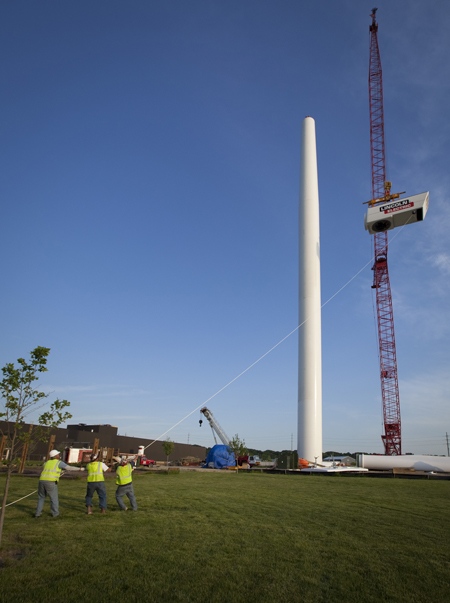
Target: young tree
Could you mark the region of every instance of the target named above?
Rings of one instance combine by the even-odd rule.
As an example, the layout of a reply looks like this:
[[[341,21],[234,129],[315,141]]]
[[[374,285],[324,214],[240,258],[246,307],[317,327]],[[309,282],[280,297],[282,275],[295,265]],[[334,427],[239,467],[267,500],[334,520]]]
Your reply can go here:
[[[233,452],[235,456],[236,468],[238,472],[238,457],[243,456],[247,454],[247,449],[245,445],[245,441],[239,438],[238,433],[229,441],[228,448],[229,452]]]
[[[167,459],[167,466],[169,461],[168,460],[170,455],[173,451],[175,445],[173,441],[172,442],[170,438],[166,438],[168,439],[162,443],[163,450],[166,455]]]
[[[38,373],[47,372],[46,364],[50,349],[39,346],[31,352],[29,362],[20,357],[17,361],[18,368],[11,362],[2,367],[3,379],[0,383],[0,393],[3,400],[3,412],[0,412],[0,418],[6,421],[6,427],[7,447],[9,451],[6,462],[7,472],[3,498],[0,517],[0,546],[1,544],[5,511],[11,475],[19,460],[25,445],[33,445],[40,441],[45,441],[48,437],[50,429],[58,427],[62,423],[73,416],[65,410],[71,404],[66,400],[55,400],[45,412],[39,416],[37,424],[32,431],[25,428],[24,419],[26,415],[45,404],[38,404],[42,402],[50,395],[36,389],[36,382],[39,378]]]

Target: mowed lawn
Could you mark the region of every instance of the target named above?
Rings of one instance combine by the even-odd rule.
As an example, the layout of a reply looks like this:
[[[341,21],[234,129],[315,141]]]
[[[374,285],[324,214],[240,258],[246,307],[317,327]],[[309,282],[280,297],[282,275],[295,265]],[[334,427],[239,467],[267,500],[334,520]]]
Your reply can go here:
[[[134,487],[140,511],[120,512],[114,498],[115,480],[107,480],[109,512],[102,517],[96,505],[94,516],[86,516],[84,504],[86,480],[61,481],[59,488],[61,517],[51,518],[48,501],[40,519],[33,518],[37,494],[7,508],[0,574],[0,600],[7,602],[85,602],[96,601],[225,603],[256,602],[373,602],[388,601],[429,603],[450,602],[450,481],[437,481],[335,476],[300,476],[235,473],[182,472],[177,474],[134,475]],[[37,478],[14,477],[8,501],[19,498],[37,488]],[[0,486],[3,490],[4,476],[0,478]]]

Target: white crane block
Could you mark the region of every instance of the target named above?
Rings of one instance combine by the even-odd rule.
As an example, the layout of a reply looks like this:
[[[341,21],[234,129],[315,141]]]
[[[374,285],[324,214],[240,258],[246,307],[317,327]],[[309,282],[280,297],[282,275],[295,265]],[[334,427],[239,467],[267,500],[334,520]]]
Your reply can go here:
[[[369,234],[374,234],[393,229],[393,228],[421,221],[424,219],[428,209],[429,201],[429,192],[425,192],[402,199],[395,200],[379,205],[369,207],[364,218],[365,229],[369,231]]]

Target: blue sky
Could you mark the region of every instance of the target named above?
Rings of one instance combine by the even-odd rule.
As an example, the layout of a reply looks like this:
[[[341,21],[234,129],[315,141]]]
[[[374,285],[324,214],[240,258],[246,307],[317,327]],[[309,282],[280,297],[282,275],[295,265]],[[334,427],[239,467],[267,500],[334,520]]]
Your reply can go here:
[[[321,221],[322,301],[326,301],[372,259],[372,240],[363,227],[364,202],[371,198],[368,91],[369,27],[373,2],[216,0],[31,2],[21,1],[1,5],[1,201],[2,313],[1,366],[29,353],[37,344],[52,348],[42,389],[71,402],[72,422],[115,424],[121,434],[150,438],[158,437],[215,394],[297,326],[299,153],[301,121],[308,114],[316,119]],[[446,454],[445,432],[450,432],[450,321],[449,165],[450,5],[443,1],[396,3],[379,0],[377,13],[384,82],[387,173],[395,191],[430,192],[430,210],[424,222],[404,228],[390,246],[389,265],[394,305],[404,452]],[[381,451],[382,415],[370,265],[323,308],[323,449]],[[293,335],[207,404],[230,437],[237,432],[250,447],[284,449],[296,443],[297,405],[297,335]],[[196,411],[167,434],[176,441],[212,445],[211,433]]]

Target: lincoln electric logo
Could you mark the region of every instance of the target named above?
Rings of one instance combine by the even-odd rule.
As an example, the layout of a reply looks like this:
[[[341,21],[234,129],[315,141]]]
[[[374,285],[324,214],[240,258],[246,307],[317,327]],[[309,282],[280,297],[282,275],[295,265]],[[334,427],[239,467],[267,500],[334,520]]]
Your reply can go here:
[[[411,203],[409,199],[405,199],[400,201],[383,206],[380,207],[380,211],[386,214],[388,214],[405,209],[409,208],[414,207],[414,203],[412,201]]]

